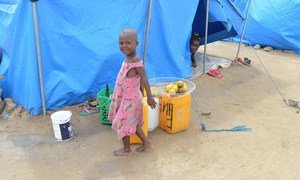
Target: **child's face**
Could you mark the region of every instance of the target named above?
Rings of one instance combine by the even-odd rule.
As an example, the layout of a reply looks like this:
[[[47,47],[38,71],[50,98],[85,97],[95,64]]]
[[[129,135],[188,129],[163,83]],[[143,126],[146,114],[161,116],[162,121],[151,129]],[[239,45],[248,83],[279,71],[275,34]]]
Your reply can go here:
[[[196,40],[192,41],[190,45],[190,49],[191,53],[195,53],[198,49],[200,46],[200,42],[198,41],[194,41]]]
[[[122,53],[123,53],[127,56],[135,56],[137,44],[138,44],[137,40],[129,36],[123,35],[125,36],[120,36],[119,39],[119,47]]]

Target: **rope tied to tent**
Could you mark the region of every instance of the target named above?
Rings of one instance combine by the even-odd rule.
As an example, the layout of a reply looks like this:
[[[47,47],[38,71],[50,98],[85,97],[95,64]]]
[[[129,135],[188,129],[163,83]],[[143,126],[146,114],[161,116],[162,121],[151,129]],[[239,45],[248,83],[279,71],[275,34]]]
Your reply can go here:
[[[275,88],[279,94],[282,98],[282,99],[287,106],[296,108],[297,109],[296,113],[299,113],[300,111],[299,101],[294,101],[296,100],[289,99],[283,96],[283,95],[275,81],[273,79],[268,70],[264,64],[261,59],[256,52],[253,46],[251,46],[251,44],[250,40],[245,37],[245,40],[248,41],[249,44],[248,44],[251,48],[253,52],[257,58],[260,62],[260,63],[267,74],[269,78],[273,84]]]
[[[216,132],[229,131],[234,132],[239,131],[248,132],[252,131],[252,128],[249,128],[244,125],[237,125],[232,128],[226,129],[219,129],[205,130],[203,131],[210,132]]]
[[[193,95],[192,94],[193,103],[195,108],[194,108],[198,115],[200,119],[200,123],[202,130],[202,131],[209,132],[218,132],[227,131],[236,132],[238,131],[243,132],[247,132],[252,131],[252,129],[247,127],[244,125],[237,125],[232,128],[224,129],[225,128],[219,129],[212,129],[210,130],[206,129],[206,125],[202,117],[201,112],[199,109],[199,107],[196,100],[195,99]]]

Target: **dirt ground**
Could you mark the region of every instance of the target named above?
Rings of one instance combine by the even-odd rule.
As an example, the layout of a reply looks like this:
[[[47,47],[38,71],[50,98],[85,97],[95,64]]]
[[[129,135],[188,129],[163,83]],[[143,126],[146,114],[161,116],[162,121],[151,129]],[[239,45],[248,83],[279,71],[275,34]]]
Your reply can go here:
[[[175,134],[169,134],[159,128],[149,134],[155,148],[151,151],[140,153],[135,152],[128,157],[115,157],[112,152],[121,147],[121,143],[109,126],[99,123],[99,114],[88,116],[80,116],[80,107],[76,106],[63,108],[73,111],[72,121],[75,137],[67,142],[57,142],[54,136],[50,116],[37,116],[29,118],[27,113],[20,113],[9,118],[0,118],[0,179],[134,179],[181,179],[185,178],[222,179],[300,179],[300,113],[296,114],[296,109],[285,105],[265,72],[250,47],[242,46],[240,57],[247,57],[252,60],[251,66],[235,65],[220,70],[224,76],[221,80],[205,74],[193,80],[197,87],[193,94],[199,105],[199,109],[204,112],[211,112],[211,116],[203,116],[208,129],[229,128],[239,124],[252,128],[252,132],[207,132],[201,131],[200,120],[193,106],[191,112],[191,122],[189,127],[186,131]],[[300,57],[292,53],[279,51],[266,52],[261,49],[256,51],[260,57],[286,98],[300,101]],[[237,44],[225,42],[216,42],[208,46],[208,54],[232,59],[236,57]]]

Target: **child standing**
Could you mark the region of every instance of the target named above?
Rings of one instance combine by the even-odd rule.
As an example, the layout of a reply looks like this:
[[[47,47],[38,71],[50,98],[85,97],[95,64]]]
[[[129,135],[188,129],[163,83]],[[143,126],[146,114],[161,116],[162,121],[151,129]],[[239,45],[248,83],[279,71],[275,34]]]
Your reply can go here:
[[[190,41],[190,46],[191,60],[192,66],[193,68],[197,67],[197,63],[195,58],[195,54],[198,49],[200,46],[200,39],[198,34],[194,33],[193,33],[191,38]]]
[[[147,101],[148,105],[152,108],[156,108],[156,103],[152,97],[151,94],[150,86],[143,67],[143,63],[137,54],[136,49],[138,43],[137,38],[137,34],[134,30],[130,29],[125,29],[120,33],[119,40],[119,47],[121,51],[126,57],[118,74],[114,91],[109,113],[108,115],[108,119],[112,120],[112,129],[116,131],[119,139],[122,139],[123,143],[123,148],[113,152],[117,156],[126,156],[131,153],[130,142],[130,135],[136,133],[142,141],[142,145],[135,150],[140,152],[152,147],[151,143],[145,135],[141,128],[143,124],[143,106],[142,102],[143,90],[145,86],[147,97]]]

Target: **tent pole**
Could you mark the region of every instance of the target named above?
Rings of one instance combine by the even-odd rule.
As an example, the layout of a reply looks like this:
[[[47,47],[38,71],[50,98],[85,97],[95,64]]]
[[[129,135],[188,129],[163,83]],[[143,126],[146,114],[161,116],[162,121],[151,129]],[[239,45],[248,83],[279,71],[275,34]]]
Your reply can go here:
[[[39,34],[38,29],[37,11],[36,2],[38,0],[31,0],[32,4],[33,14],[34,23],[35,33],[35,37],[36,47],[38,62],[38,70],[39,74],[40,88],[42,101],[43,115],[46,115],[46,107],[44,91],[43,76],[42,66],[42,62],[40,48]]]
[[[207,44],[208,30],[208,24],[209,10],[209,6],[210,0],[207,0],[206,11],[206,18],[205,33],[205,39],[204,52],[203,67],[203,73],[205,73],[205,69],[206,55]]]
[[[253,0],[249,0],[249,4],[247,10],[246,17],[243,27],[242,34],[240,39],[238,48],[237,53],[235,59],[235,63],[239,55],[240,49],[242,42],[245,32],[246,26],[248,19],[249,14],[252,1]]]
[[[146,25],[145,36],[144,44],[143,57],[143,61],[145,67],[146,64],[146,56],[148,44],[148,40],[150,25],[151,14],[152,8],[152,0],[149,0],[149,3],[148,12]]]

